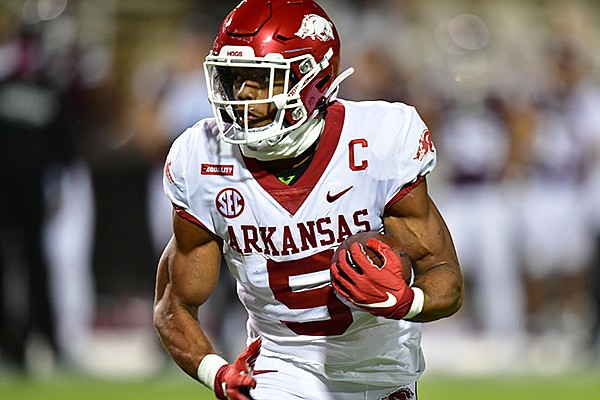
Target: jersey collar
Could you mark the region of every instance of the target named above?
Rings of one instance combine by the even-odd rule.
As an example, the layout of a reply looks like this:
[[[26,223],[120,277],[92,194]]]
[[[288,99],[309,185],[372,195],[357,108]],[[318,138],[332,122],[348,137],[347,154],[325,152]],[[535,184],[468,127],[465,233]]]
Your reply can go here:
[[[327,110],[325,125],[320,141],[313,159],[306,171],[293,186],[288,186],[267,170],[264,163],[255,159],[242,156],[246,166],[260,186],[267,192],[285,209],[291,214],[295,214],[312,191],[328,166],[338,145],[344,121],[345,109],[342,103],[335,101]]]

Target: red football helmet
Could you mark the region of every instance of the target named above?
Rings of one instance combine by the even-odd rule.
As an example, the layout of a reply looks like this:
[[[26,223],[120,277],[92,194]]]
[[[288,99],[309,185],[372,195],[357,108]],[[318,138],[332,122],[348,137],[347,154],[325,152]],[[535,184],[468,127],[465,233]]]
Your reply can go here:
[[[221,135],[225,141],[236,144],[268,146],[276,144],[285,136],[306,122],[314,119],[337,91],[338,82],[333,83],[338,74],[340,43],[336,28],[324,10],[312,0],[244,0],[224,20],[212,49],[204,63],[209,96]],[[268,93],[267,99],[237,99],[234,88],[235,82],[242,74],[260,82]],[[266,126],[250,127],[248,121],[252,107],[265,103],[274,104],[277,110],[273,122]],[[278,81],[280,90],[274,90],[274,81]]]

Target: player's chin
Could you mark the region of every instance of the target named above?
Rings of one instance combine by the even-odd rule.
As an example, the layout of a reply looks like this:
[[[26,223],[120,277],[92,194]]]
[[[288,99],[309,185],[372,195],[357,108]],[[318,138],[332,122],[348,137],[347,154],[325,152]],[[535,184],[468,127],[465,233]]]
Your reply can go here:
[[[245,126],[247,122],[247,124],[249,128],[259,128],[267,125],[271,123],[273,121],[272,120],[266,117],[262,116],[251,115],[246,119],[242,116],[238,116],[237,121],[237,123],[241,126]]]

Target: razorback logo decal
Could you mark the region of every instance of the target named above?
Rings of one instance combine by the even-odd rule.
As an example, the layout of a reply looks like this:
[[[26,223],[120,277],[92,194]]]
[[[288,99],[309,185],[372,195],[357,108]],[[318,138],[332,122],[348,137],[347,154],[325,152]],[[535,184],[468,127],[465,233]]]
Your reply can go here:
[[[317,39],[324,42],[330,40],[334,40],[333,27],[332,23],[326,19],[316,14],[308,14],[304,16],[300,29],[295,34],[302,39],[309,37],[315,40]]]
[[[418,148],[416,153],[412,159],[420,161],[425,157],[425,155],[430,152],[435,153],[435,147],[431,138],[429,130],[425,129],[421,134],[419,141]]]

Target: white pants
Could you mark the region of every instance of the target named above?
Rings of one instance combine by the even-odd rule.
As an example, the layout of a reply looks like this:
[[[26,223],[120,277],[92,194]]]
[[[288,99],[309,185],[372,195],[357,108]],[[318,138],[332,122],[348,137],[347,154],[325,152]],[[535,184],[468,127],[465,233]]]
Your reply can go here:
[[[525,297],[519,262],[516,234],[515,230],[521,229],[509,199],[510,193],[495,184],[462,186],[450,192],[440,203],[440,209],[445,218],[454,240],[463,271],[472,286],[466,290],[473,300],[473,316],[478,320],[487,334],[520,334],[525,321],[524,308]]]
[[[593,247],[590,218],[584,199],[582,200],[580,187],[559,181],[557,182],[537,182],[531,183],[523,194],[522,213],[522,223],[523,238],[522,243],[527,273],[531,276],[539,279],[555,274],[559,275],[582,274],[589,264],[593,253]]]
[[[44,244],[49,262],[51,290],[57,318],[57,340],[62,354],[69,362],[80,363],[89,355],[89,344],[96,303],[92,262],[95,223],[94,216],[95,207],[91,174],[87,165],[82,162],[77,162],[61,172],[58,188],[60,202],[57,209],[48,219],[44,228]]]
[[[403,386],[395,385],[391,382],[389,387],[384,387],[337,381],[329,381],[324,378],[299,367],[290,362],[277,358],[260,355],[256,362],[255,370],[259,372],[255,376],[257,387],[249,392],[254,400],[278,400],[282,399],[325,400],[417,400],[416,383]],[[274,371],[261,373],[260,371]]]

